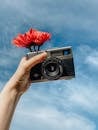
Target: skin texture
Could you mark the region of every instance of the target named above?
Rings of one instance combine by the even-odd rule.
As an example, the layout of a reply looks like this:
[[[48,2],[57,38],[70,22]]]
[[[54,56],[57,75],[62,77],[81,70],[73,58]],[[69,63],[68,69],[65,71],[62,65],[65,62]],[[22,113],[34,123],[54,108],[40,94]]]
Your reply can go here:
[[[31,82],[29,76],[30,78],[30,72],[31,68],[35,66],[37,64],[44,61],[46,59],[47,55],[47,53],[45,52],[41,53],[43,54],[39,54],[29,59],[26,58],[28,57],[23,57],[21,60],[19,65],[15,73],[14,74],[6,84],[0,94],[0,130],[9,130],[11,122],[15,109],[20,98],[23,94],[23,93],[27,91],[27,90],[30,86]]]

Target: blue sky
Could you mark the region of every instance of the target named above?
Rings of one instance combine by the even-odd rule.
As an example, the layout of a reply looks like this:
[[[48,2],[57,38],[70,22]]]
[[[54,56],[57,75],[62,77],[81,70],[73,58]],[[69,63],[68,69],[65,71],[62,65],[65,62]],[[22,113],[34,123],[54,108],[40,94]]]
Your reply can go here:
[[[52,33],[52,37],[51,41],[46,43],[41,49],[46,49],[55,47],[72,46],[73,50],[75,67],[76,73],[76,78],[69,80],[61,80],[50,82],[32,84],[30,88],[22,97],[16,109],[11,127],[11,130],[98,130],[98,81],[97,77],[98,71],[98,13],[98,0],[55,0],[57,1],[49,0],[12,0],[4,0],[0,2],[0,89],[2,89],[4,85],[12,75],[15,71],[22,56],[24,56],[29,50],[13,47],[11,43],[12,38],[16,36],[18,32],[23,33],[27,31],[32,27],[43,31],[47,31]]]

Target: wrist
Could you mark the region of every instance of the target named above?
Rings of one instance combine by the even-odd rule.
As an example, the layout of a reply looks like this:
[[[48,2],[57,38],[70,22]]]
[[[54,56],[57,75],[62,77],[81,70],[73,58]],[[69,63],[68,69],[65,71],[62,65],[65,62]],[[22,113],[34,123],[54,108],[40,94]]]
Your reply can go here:
[[[20,88],[22,88],[22,85],[19,79],[19,78],[16,73],[15,73],[6,84],[4,88],[3,89],[4,92],[11,93],[15,95],[20,96],[24,93],[20,91]]]
[[[5,85],[5,86],[1,92],[0,95],[8,98],[19,97],[23,94],[20,93],[14,88],[9,87],[9,85]]]
[[[1,95],[5,95],[6,97],[10,97],[8,96],[13,97],[19,97],[23,94],[21,93],[17,90],[17,83],[12,81],[14,80],[11,78],[6,84],[0,94]]]

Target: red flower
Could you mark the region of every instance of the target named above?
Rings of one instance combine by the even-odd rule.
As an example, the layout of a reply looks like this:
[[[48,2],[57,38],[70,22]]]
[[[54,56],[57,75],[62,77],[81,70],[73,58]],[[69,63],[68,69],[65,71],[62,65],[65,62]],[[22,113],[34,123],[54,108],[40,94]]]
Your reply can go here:
[[[42,32],[31,28],[29,31],[24,34],[18,34],[18,36],[12,40],[12,43],[18,47],[23,47],[30,48],[32,46],[39,46],[43,44],[45,42],[51,38],[51,34],[46,32]]]

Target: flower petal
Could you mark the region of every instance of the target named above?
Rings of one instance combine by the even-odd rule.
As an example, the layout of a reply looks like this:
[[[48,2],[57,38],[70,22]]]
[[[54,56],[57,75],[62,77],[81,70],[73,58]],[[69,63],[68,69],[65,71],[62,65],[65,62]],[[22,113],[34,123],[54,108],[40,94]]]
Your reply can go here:
[[[46,32],[42,32],[35,29],[32,29],[32,27],[29,31],[24,34],[18,34],[18,36],[12,40],[12,43],[18,47],[29,47],[33,45],[38,45],[38,46],[43,44],[45,42],[51,38],[51,34]]]

